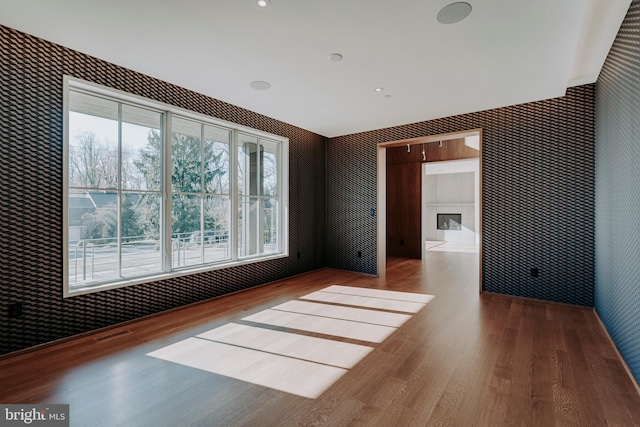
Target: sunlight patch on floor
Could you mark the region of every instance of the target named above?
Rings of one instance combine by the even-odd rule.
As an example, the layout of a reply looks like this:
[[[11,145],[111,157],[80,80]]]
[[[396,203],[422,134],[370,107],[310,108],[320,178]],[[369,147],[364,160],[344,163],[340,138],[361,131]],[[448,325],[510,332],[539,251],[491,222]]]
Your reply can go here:
[[[255,384],[309,398],[317,398],[347,371],[341,368],[319,364],[298,359],[210,341],[198,338],[189,338],[148,354],[149,356]]]
[[[366,288],[361,288],[338,285],[333,285],[321,290],[323,292],[328,292],[341,294],[362,296],[385,299],[394,300],[416,302],[427,304],[433,297],[432,295],[395,291]]]
[[[341,304],[362,307],[412,313],[416,313],[424,307],[426,303],[403,301],[384,299],[372,297],[353,295],[339,294],[331,292],[319,291],[300,297],[303,299],[323,302],[328,303]]]
[[[384,312],[376,310],[363,309],[310,302],[304,301],[292,300],[272,308],[275,310],[285,311],[331,318],[347,320],[366,323],[394,327],[399,327],[412,317],[410,315],[395,313]]]
[[[472,244],[457,243],[445,242],[441,242],[441,244],[427,247],[427,251],[434,252],[450,252],[473,253],[479,253],[479,245],[471,243]]]
[[[334,285],[245,317],[240,320],[251,324],[230,323],[148,353],[152,357],[254,384],[313,399],[318,397],[372,351],[376,343],[381,343],[412,317],[409,313],[417,313],[435,296],[423,294]],[[367,345],[344,342],[339,339],[349,339],[372,343]],[[326,338],[305,335],[304,332],[322,335]],[[273,328],[287,328],[286,332]]]
[[[214,341],[304,360],[347,369],[352,368],[374,348],[367,346],[291,333],[234,323],[230,323],[198,335],[196,337]]]
[[[377,343],[381,343],[396,330],[396,328],[338,319],[268,309],[243,318],[242,320],[251,322],[283,327],[304,331],[345,338]]]

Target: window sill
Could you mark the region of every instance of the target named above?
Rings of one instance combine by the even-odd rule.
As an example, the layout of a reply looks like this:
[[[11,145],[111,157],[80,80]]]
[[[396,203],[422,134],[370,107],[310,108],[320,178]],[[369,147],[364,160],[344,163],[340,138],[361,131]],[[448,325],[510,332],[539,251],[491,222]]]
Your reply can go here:
[[[151,283],[178,277],[196,274],[244,265],[288,257],[289,253],[278,253],[256,258],[242,259],[218,264],[199,267],[182,269],[168,273],[160,273],[155,275],[129,279],[110,283],[89,285],[76,288],[66,287],[64,294],[64,298],[70,297],[130,286],[147,283]]]

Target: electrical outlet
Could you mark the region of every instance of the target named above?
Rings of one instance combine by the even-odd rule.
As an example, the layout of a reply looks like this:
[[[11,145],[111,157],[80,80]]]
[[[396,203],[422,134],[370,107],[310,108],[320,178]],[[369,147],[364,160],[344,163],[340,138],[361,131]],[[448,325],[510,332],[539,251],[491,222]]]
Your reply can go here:
[[[531,268],[530,275],[535,278],[539,277],[539,269],[537,268]]]
[[[8,309],[8,317],[11,318],[18,318],[22,316],[23,314],[23,303],[21,302],[17,302],[19,303],[15,303],[9,304]]]

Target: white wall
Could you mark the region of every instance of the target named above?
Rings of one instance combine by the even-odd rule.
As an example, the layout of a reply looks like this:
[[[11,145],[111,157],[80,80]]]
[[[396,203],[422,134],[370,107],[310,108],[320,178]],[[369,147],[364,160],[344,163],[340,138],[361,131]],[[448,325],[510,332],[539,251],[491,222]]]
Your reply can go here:
[[[460,160],[424,163],[422,179],[422,231],[423,241],[442,241],[473,244],[479,241],[478,225],[479,221],[479,163],[478,159]],[[462,230],[437,230],[437,213],[460,213],[462,217]]]

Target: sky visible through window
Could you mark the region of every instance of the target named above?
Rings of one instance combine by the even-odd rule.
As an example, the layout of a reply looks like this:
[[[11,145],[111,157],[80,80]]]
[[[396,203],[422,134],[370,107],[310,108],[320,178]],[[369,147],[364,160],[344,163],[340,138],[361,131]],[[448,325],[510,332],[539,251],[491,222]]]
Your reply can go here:
[[[102,144],[108,140],[110,144],[116,144],[118,140],[116,121],[86,114],[70,111],[69,116],[70,129],[69,130],[70,142],[72,146],[77,146],[76,135],[82,132],[90,131],[97,135],[99,140]],[[123,148],[129,151],[137,152],[147,145],[149,128],[137,125],[133,125],[128,123],[123,123],[123,132],[127,134],[126,146]]]

